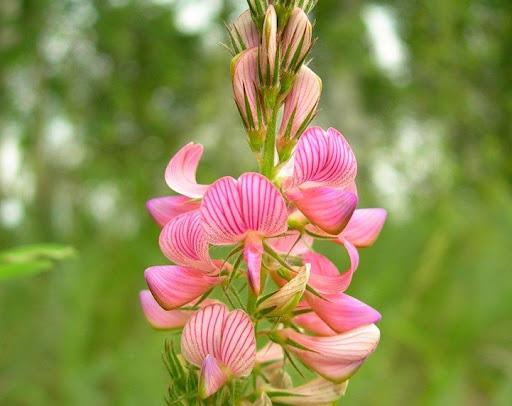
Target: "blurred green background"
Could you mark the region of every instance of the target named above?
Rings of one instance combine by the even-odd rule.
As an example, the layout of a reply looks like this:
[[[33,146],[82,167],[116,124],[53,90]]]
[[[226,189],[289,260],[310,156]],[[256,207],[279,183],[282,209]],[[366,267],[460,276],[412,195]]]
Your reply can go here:
[[[164,167],[178,147],[191,140],[203,143],[207,150],[198,175],[202,182],[256,168],[230,95],[229,68],[230,56],[220,43],[226,40],[222,25],[244,9],[243,0],[0,0],[0,250],[33,243],[57,243],[73,246],[77,254],[57,263],[50,272],[0,281],[0,405],[162,405],[167,377],[160,357],[165,334],[154,332],[142,318],[137,293],[144,286],[143,271],[149,265],[166,263],[157,246],[158,230],[144,210],[147,198],[170,193],[162,180]],[[318,125],[338,127],[352,143],[359,160],[359,186],[363,207],[381,206],[389,209],[389,220],[376,246],[363,252],[361,265],[349,292],[382,311],[382,340],[378,349],[352,381],[343,405],[506,405],[512,403],[512,253],[512,3],[507,0],[401,0],[393,1],[321,0],[315,12],[317,41],[311,65],[325,81]],[[342,265],[346,259],[339,248],[322,245],[325,253]]]

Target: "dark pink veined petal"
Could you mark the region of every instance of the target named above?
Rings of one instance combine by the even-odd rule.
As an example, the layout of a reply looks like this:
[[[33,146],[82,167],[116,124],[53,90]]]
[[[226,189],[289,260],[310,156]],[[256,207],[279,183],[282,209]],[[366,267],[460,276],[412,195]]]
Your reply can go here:
[[[230,312],[225,321],[222,334],[222,340],[220,350],[220,359],[236,377],[245,377],[249,375],[254,367],[256,356],[256,343],[254,327],[251,320],[247,314],[241,310],[235,310]]]
[[[209,306],[204,307],[191,317],[185,326],[182,334],[181,345],[182,356],[191,364],[201,367],[208,353],[220,361],[220,348],[222,337],[223,326],[229,312],[227,308],[224,304],[214,304]]]
[[[177,216],[182,214],[199,208],[199,202],[196,201],[185,196],[166,196],[164,197],[159,197],[148,200],[146,204],[147,210],[158,225],[163,226]]]
[[[153,296],[160,306],[167,310],[171,310],[191,302],[201,296],[214,286],[221,282],[220,277],[209,276],[200,270],[179,266],[155,266],[147,269],[144,274],[146,282]]]
[[[370,246],[374,243],[382,229],[386,219],[387,213],[385,209],[377,208],[372,209],[359,209],[355,211],[347,226],[340,235],[357,247],[366,247]]]
[[[201,207],[201,214],[204,221],[204,227],[210,243],[215,244],[232,244],[243,241],[247,232],[254,231],[266,237],[282,234],[286,231],[287,212],[285,202],[281,194],[273,184],[260,174],[254,173],[245,173],[237,181],[230,177],[221,178],[212,185],[205,194]]]
[[[212,355],[208,354],[205,358],[201,366],[200,376],[199,383],[199,391],[200,397],[204,399],[209,397],[215,393],[227,382],[229,378],[225,372],[224,372],[219,364],[218,360]]]
[[[298,143],[294,155],[294,165],[293,184],[297,186],[301,185],[305,187],[323,185],[321,186],[341,187],[345,187],[353,182],[357,173],[357,164],[355,156],[350,146],[343,136],[337,130],[330,128],[325,132],[321,127],[311,127],[303,134]]]
[[[332,336],[338,334],[328,326],[317,314],[313,312],[309,312],[294,317],[293,322],[308,332],[316,335],[323,336]]]
[[[263,253],[264,251],[261,238],[256,235],[249,233],[245,241],[243,253],[244,255],[244,260],[247,265],[247,272],[249,285],[256,296],[259,296],[260,290],[260,273]]]
[[[176,192],[191,198],[201,198],[206,191],[209,185],[202,185],[197,183],[196,178],[196,171],[204,150],[203,146],[199,144],[189,143],[180,149],[169,162],[165,172],[165,180],[169,187]]]
[[[149,290],[142,290],[139,295],[142,309],[146,318],[152,327],[156,329],[168,330],[173,329],[182,328],[193,313],[193,311],[183,310],[172,310],[168,311],[162,308],[156,301]]]
[[[178,216],[164,226],[161,232],[159,240],[160,247],[165,256],[172,261],[179,265],[193,268],[207,272],[216,271],[217,267],[212,261],[209,255],[206,237],[202,224],[202,220],[198,210]]]
[[[260,174],[250,172],[242,175],[239,179],[239,187],[241,200],[242,212],[247,230],[256,231],[267,237],[278,235],[284,233],[287,229],[287,213],[286,204],[279,190],[266,178]]]
[[[296,256],[299,256],[306,253],[310,251],[314,241],[311,236],[307,235],[300,236],[299,231],[291,231],[280,237],[272,238],[267,240],[267,243],[271,246],[273,250],[281,254]]]
[[[334,295],[328,295],[324,296],[326,300],[308,293],[306,297],[309,304],[313,310],[330,328],[339,333],[342,333],[361,326],[378,322],[381,318],[381,314],[371,307],[360,301],[350,296],[343,293],[339,293]]]
[[[373,353],[378,344],[380,337],[380,330],[373,324],[354,329],[342,334],[326,337],[318,337],[306,336],[291,329],[281,330],[277,333],[283,338],[292,340],[309,350],[303,350],[291,345],[286,345],[286,349],[297,357],[307,366],[315,371],[324,378],[337,383],[343,382],[352,376],[371,353]]]
[[[201,206],[201,213],[203,220],[204,228],[210,243],[215,244],[233,244],[242,241],[247,228],[243,219],[240,199],[237,181],[231,177],[225,177],[214,182],[205,194]]]
[[[356,195],[350,192],[339,189],[328,187],[317,187],[294,191],[288,193],[288,199],[293,202],[296,206],[313,224],[329,234],[336,235],[342,231],[349,221],[357,205],[358,199]]]

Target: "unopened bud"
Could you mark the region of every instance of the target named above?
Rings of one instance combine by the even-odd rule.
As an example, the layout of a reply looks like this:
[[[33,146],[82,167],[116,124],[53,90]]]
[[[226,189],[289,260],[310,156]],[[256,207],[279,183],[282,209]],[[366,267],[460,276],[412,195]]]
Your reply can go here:
[[[242,52],[233,59],[231,66],[231,71],[233,86],[234,99],[248,134],[250,144],[253,151],[258,152],[261,148],[264,142],[266,130],[264,121],[265,113],[262,97],[258,88],[258,78],[257,74],[258,66],[258,48],[252,48]]]
[[[279,72],[278,68],[277,47],[277,16],[274,8],[271,4],[268,8],[266,13],[262,31],[262,39],[261,46],[259,50],[259,69],[260,85],[267,87],[272,87],[277,85]]]
[[[247,1],[252,18],[259,30],[263,29],[262,28],[265,15],[266,11],[269,5],[269,0],[247,0]]]
[[[232,53],[235,55],[247,49],[259,46],[259,33],[257,28],[253,21],[249,10],[247,10],[238,17],[232,24],[228,25],[228,32],[232,48]]]
[[[295,144],[316,114],[322,89],[322,81],[311,69],[303,65],[296,77],[292,88],[285,100],[283,116],[280,129],[277,147],[281,161],[287,161]]]
[[[282,68],[284,72],[289,78],[293,78],[294,74],[299,70],[308,54],[313,44],[312,35],[312,26],[305,12],[300,8],[296,6],[293,10],[283,33],[282,40]]]

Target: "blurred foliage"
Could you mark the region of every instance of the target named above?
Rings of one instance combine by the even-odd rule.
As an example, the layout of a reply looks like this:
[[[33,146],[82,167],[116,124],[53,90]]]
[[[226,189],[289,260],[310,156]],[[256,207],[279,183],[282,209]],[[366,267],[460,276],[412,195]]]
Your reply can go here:
[[[74,251],[71,247],[55,244],[38,244],[18,247],[8,250],[0,251],[0,280],[23,276],[45,271],[52,269],[56,261],[68,258],[74,255]]]
[[[1,0],[0,5],[0,246],[2,250],[25,244],[63,242],[77,248],[78,259],[60,263],[57,271],[4,281],[0,286],[0,405],[78,404],[163,404],[167,377],[160,357],[166,334],[152,331],[142,317],[137,299],[146,266],[165,262],[157,246],[158,229],[145,213],[144,204],[149,197],[169,193],[163,182],[163,170],[171,154],[186,141],[202,142],[207,150],[198,175],[202,181],[255,168],[230,93],[228,53],[217,43],[226,40],[221,25],[241,9],[242,0],[223,1],[77,0]],[[503,0],[403,1],[321,0],[316,11],[316,32],[319,38],[311,64],[325,82],[318,125],[339,127],[353,144],[359,159],[359,183],[363,206],[384,206],[390,210],[390,219],[375,247],[362,253],[362,262],[349,293],[382,311],[382,345],[351,382],[344,403],[363,405],[456,405],[509,404],[512,397],[512,277],[510,273],[510,237],[512,229],[512,125],[512,2]],[[404,53],[401,67],[386,70],[376,57],[368,16],[372,10],[383,10],[394,19]],[[211,22],[200,30],[186,29],[187,7],[194,3],[207,7]],[[338,248],[323,244],[321,248],[341,265],[346,261]]]

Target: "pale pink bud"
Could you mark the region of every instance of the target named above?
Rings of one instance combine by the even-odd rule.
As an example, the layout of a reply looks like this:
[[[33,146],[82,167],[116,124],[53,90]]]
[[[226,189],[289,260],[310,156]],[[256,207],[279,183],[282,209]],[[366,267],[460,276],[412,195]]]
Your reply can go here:
[[[322,80],[309,68],[303,65],[295,80],[292,88],[285,101],[283,117],[279,134],[278,149],[283,160],[287,159],[296,141],[303,133],[316,114],[317,109],[322,89]]]
[[[233,60],[231,66],[231,71],[233,86],[234,99],[246,129],[249,135],[250,143],[253,150],[258,151],[261,147],[263,143],[265,134],[264,109],[261,95],[258,88],[258,78],[257,74],[258,66],[258,48],[251,48],[236,56]]]
[[[259,50],[259,73],[260,85],[268,87],[272,87],[277,84],[279,71],[277,63],[277,16],[274,8],[271,4],[268,8],[266,13],[262,31],[262,41]]]
[[[259,38],[259,33],[257,28],[253,21],[249,9],[243,13],[231,24],[227,27],[232,47],[232,51],[235,55],[245,50],[258,46],[260,41]]]
[[[312,26],[306,14],[303,9],[296,7],[292,12],[282,36],[282,67],[285,72],[289,74],[294,74],[300,69],[313,44],[312,35]]]

